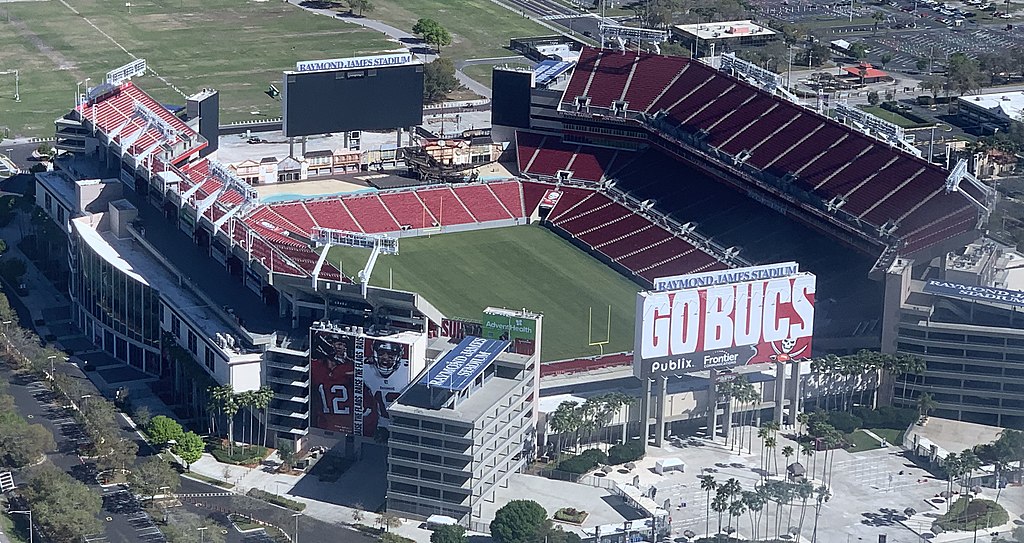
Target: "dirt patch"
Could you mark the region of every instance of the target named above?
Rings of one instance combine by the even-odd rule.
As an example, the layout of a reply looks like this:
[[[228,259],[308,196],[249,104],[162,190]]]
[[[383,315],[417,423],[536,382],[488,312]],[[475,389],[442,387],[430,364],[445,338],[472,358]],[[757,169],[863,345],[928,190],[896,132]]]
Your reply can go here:
[[[84,79],[85,75],[77,69],[77,65],[58,51],[44,42],[40,36],[31,30],[25,22],[17,19],[11,19],[10,25],[14,27],[16,33],[24,38],[34,47],[51,61],[58,70],[67,71],[71,72],[76,79]]]

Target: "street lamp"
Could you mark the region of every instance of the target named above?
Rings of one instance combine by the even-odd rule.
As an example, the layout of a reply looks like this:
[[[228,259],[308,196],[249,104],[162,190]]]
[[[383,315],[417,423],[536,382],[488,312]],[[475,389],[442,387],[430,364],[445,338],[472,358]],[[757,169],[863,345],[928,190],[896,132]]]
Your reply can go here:
[[[88,94],[89,90],[88,84],[91,80],[91,78],[85,78],[83,81],[77,82],[76,99],[76,106],[79,105],[81,98],[81,88],[84,83],[85,86],[86,94]]]
[[[19,511],[13,511],[9,511],[10,514],[25,514],[28,516],[29,526],[29,543],[33,543],[33,531],[32,518],[32,514],[31,510]]]
[[[201,536],[201,543],[204,543],[205,539],[205,531],[210,527],[204,526],[203,527],[199,527],[196,529],[200,532]]]
[[[51,355],[46,358],[50,361],[50,369],[51,369],[49,378],[52,382],[54,379],[54,362],[56,358],[56,355]]]
[[[302,513],[296,513],[291,515],[295,520],[294,530],[292,543],[298,543],[298,520]]]

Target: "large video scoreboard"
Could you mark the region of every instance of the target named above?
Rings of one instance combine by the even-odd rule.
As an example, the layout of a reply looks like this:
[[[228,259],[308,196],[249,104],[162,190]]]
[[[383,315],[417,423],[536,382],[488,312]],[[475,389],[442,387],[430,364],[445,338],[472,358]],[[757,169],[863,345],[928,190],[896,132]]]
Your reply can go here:
[[[422,124],[423,106],[423,66],[410,52],[384,55],[329,60],[297,62],[296,70],[284,72],[282,99],[283,132],[286,137],[291,137],[360,130],[389,130]]]

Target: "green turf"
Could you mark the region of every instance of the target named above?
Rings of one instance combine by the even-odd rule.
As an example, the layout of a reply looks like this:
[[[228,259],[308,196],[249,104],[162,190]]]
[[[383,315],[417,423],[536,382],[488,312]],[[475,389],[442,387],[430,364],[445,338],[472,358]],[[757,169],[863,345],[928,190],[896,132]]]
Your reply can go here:
[[[904,128],[916,128],[926,126],[916,122],[911,119],[892,111],[884,109],[878,106],[860,106],[864,111],[891,123]]]
[[[452,45],[442,48],[442,53],[455,59],[487,58],[515,55],[507,49],[511,37],[551,35],[557,32],[489,0],[373,0],[375,10],[364,15],[369,18],[381,21],[410,32],[418,18],[433,18],[449,31],[452,36]]]
[[[398,256],[381,256],[377,261],[370,285],[388,286],[390,275],[395,289],[417,292],[447,316],[479,319],[483,309],[488,306],[529,309],[544,314],[542,360],[557,360],[578,356],[599,354],[599,348],[588,346],[589,310],[593,307],[594,341],[607,339],[608,306],[612,305],[610,342],[604,352],[632,350],[637,285],[541,226],[519,226],[497,229],[401,239]],[[348,275],[354,275],[365,263],[369,253],[356,249],[334,248],[330,257]]]
[[[873,433],[886,440],[890,445],[901,446],[903,439],[903,430],[890,429],[886,428],[882,428],[880,429],[870,429]]]
[[[877,449],[881,448],[879,441],[865,433],[863,430],[859,429],[845,436],[846,441],[852,446],[848,450],[853,453]]]
[[[15,136],[53,136],[53,120],[71,108],[77,81],[90,77],[95,86],[108,71],[133,59],[99,31],[105,33],[131,53],[147,60],[149,67],[168,82],[149,75],[136,81],[159,100],[184,105],[184,98],[166,83],[170,83],[189,94],[209,86],[221,91],[221,122],[258,118],[250,113],[254,110],[272,118],[280,115],[280,104],[263,93],[271,82],[280,82],[282,70],[291,69],[298,60],[351,56],[391,49],[399,46],[379,33],[323,16],[317,16],[279,0],[258,1],[218,0],[133,0],[130,16],[122,0],[64,0],[81,15],[76,15],[59,0],[6,3],[0,9],[0,32],[5,37],[0,43],[0,71],[18,68],[21,72],[21,103],[13,102],[13,77],[0,75],[0,127],[8,127]],[[9,10],[13,22],[8,23],[4,10]],[[84,18],[100,29],[90,26]]]

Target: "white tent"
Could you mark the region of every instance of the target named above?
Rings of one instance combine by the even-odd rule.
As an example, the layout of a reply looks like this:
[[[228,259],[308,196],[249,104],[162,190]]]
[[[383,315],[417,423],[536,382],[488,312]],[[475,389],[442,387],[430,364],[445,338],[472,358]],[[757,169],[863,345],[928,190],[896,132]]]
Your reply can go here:
[[[658,460],[655,465],[655,472],[659,474],[663,474],[667,472],[675,471],[684,472],[685,470],[685,464],[681,459],[675,458],[669,458]]]

